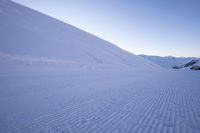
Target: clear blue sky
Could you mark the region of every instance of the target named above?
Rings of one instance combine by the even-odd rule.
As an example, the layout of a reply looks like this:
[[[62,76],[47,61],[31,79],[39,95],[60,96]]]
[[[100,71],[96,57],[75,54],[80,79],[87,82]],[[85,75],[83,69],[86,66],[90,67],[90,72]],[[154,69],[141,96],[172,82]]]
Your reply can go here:
[[[59,19],[102,38],[113,43],[126,50],[136,54],[145,54],[165,56],[171,55],[174,56],[193,56],[200,57],[200,0],[12,0],[42,12]]]

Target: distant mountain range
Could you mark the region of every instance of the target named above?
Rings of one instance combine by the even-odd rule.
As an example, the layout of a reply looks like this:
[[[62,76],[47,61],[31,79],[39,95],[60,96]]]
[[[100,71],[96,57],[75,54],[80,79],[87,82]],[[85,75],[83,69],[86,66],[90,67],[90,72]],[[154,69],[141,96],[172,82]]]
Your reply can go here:
[[[177,57],[169,56],[163,57],[159,56],[145,55],[138,55],[153,62],[156,64],[157,64],[164,68],[182,69],[183,69],[200,70],[200,58],[190,57]]]
[[[196,70],[200,70],[200,59],[191,59],[193,60],[189,60],[189,61],[184,63],[180,65],[175,66],[172,68],[177,69],[187,69]]]

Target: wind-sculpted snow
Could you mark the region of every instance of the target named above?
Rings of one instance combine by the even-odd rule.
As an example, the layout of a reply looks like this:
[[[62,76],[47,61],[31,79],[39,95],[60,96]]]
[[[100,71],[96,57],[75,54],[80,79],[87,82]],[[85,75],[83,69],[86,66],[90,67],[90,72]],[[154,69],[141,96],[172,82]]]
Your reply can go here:
[[[41,132],[64,133],[68,132],[77,133],[81,133],[85,132],[92,133],[109,133],[111,132],[128,133],[132,132],[137,133],[182,133],[186,132],[191,133],[200,133],[200,82],[199,84],[200,77],[198,72],[188,71],[152,70],[102,70],[80,69],[73,70],[65,69],[56,69],[56,67],[49,69],[49,64],[44,67],[39,67],[22,64],[23,65],[5,67],[0,69],[0,85],[0,133],[24,133]]]

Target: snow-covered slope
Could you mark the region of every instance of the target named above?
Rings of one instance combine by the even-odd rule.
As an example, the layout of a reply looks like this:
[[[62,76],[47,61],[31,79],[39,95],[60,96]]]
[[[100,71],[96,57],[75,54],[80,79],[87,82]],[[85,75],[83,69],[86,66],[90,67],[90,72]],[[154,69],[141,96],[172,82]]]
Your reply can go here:
[[[148,68],[157,68],[157,66],[139,57],[126,52],[109,43],[71,26],[39,13],[19,5],[6,0],[0,0],[0,104],[0,133],[104,133],[200,133],[200,127],[200,76],[198,72],[190,71],[176,71],[168,69],[145,69]],[[144,68],[142,69],[128,69],[130,68]]]
[[[162,57],[158,56],[144,55],[139,55],[142,57],[155,63],[156,64],[160,65],[161,67],[168,68],[172,68],[177,65],[183,64],[183,63],[188,61],[192,59],[193,58],[187,57],[189,58],[179,57],[174,57],[170,56]]]
[[[0,52],[13,55],[27,55],[35,57],[46,57],[50,58],[66,60],[81,63],[105,64],[109,64],[118,66],[123,65],[128,66],[132,68],[154,68],[159,67],[153,63],[142,58],[127,52],[110,43],[95,36],[72,26],[55,19],[43,14],[15,3],[8,0],[1,0],[0,3],[0,42]]]

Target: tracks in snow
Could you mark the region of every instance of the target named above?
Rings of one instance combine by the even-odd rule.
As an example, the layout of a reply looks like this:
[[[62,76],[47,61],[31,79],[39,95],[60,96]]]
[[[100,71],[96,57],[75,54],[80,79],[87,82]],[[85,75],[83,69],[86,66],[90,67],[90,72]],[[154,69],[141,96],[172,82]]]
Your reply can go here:
[[[146,133],[161,133],[169,133],[200,132],[200,112],[198,112],[199,107],[194,98],[189,92],[189,90],[175,89],[163,89],[141,90],[130,88],[125,91],[120,90],[103,95],[89,98],[91,100],[88,100],[79,105],[73,105],[67,106],[59,112],[52,114],[48,114],[45,116],[32,120],[30,123],[19,125],[13,128],[9,129],[2,130],[1,133],[14,133],[21,132],[19,133],[36,132],[74,132],[78,133],[89,132],[93,133],[106,132],[120,132],[127,133],[131,132]]]

